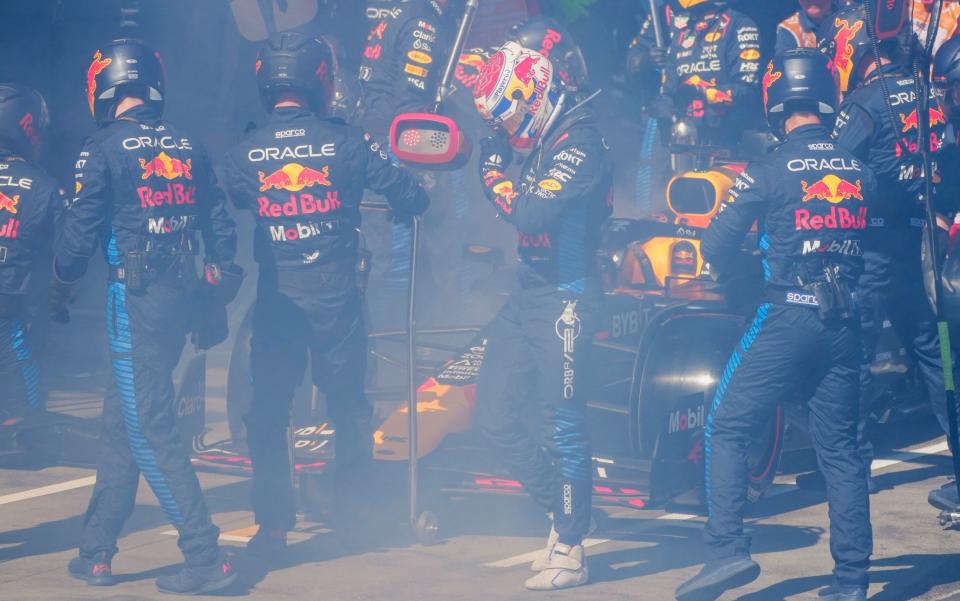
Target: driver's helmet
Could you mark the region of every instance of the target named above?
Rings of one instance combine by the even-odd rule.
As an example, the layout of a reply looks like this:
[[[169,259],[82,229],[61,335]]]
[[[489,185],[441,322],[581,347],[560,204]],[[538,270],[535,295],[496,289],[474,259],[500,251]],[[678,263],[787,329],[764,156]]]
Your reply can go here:
[[[510,145],[521,151],[532,149],[541,137],[559,103],[560,97],[552,63],[539,52],[525,48],[516,42],[506,42],[485,64],[474,86],[475,105],[482,118],[490,125],[507,133]]]

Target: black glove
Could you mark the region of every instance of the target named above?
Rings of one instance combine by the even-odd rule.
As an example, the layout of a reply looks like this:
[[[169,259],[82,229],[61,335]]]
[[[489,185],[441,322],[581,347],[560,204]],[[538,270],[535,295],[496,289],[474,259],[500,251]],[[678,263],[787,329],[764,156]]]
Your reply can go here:
[[[652,46],[649,51],[650,61],[653,66],[658,69],[664,69],[666,66],[669,54],[669,47],[662,47]]]
[[[243,268],[233,263],[220,264],[215,262],[208,262],[204,269],[204,280],[212,299],[218,304],[226,305],[233,301],[239,293],[245,274]]]
[[[513,160],[513,151],[507,140],[501,136],[491,136],[485,138],[480,141],[480,170],[481,176],[490,171],[494,171],[505,172]]]
[[[61,280],[58,276],[54,267],[53,274],[51,281],[48,299],[48,310],[51,321],[61,324],[67,324],[70,320],[70,316],[68,307],[75,301],[76,295],[77,282],[68,283]]]
[[[654,99],[650,106],[650,110],[653,117],[660,120],[672,120],[675,112],[675,102],[673,97],[669,95],[663,94]]]

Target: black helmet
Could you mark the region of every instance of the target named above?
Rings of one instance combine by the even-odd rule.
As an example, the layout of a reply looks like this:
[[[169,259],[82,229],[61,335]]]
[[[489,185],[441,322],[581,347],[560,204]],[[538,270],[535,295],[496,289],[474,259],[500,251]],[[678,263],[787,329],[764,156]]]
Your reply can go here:
[[[937,88],[946,89],[955,85],[960,84],[960,37],[952,37],[943,44],[937,52],[934,58],[933,65],[933,83]]]
[[[801,110],[819,114],[828,124],[832,124],[838,99],[838,89],[836,80],[828,65],[827,59],[815,49],[793,49],[775,56],[770,62],[762,79],[762,89],[764,108],[770,128],[777,137],[783,137],[785,120],[790,114]]]
[[[46,104],[40,93],[26,86],[10,83],[2,83],[0,87],[0,149],[24,158],[35,160],[39,158],[43,142],[43,134],[49,123],[49,115]]]
[[[280,94],[287,92],[296,92],[305,96],[312,110],[319,114],[326,114],[328,104],[333,97],[335,88],[334,77],[335,58],[329,43],[324,39],[293,32],[284,32],[272,36],[265,44],[258,56],[256,63],[256,70],[261,99],[267,111],[272,111]]]
[[[868,32],[866,14],[863,5],[858,5],[841,10],[826,19],[817,32],[820,50],[826,55],[830,62],[830,67],[836,75],[840,93],[845,93],[855,87],[859,82],[859,65],[864,58],[872,53],[872,47]]]
[[[359,81],[357,79],[356,74],[342,68],[341,59],[345,53],[340,43],[334,38],[319,35],[318,40],[327,45],[332,57],[333,71],[333,77],[332,94],[327,98],[326,116],[348,122],[353,122],[359,109],[360,99]]]
[[[960,77],[960,38],[954,37],[944,43],[936,53],[933,63],[933,71],[932,82],[934,87],[943,94],[943,103],[947,111],[948,117],[952,123],[956,124],[960,123]]]
[[[113,112],[119,100],[125,96],[137,96],[156,107],[158,111],[163,111],[165,76],[161,56],[140,40],[130,39],[119,39],[113,41],[102,50],[97,50],[87,71],[87,95],[90,112],[99,124],[114,118]]]
[[[515,41],[525,48],[539,52],[550,60],[566,91],[573,92],[582,91],[587,84],[588,78],[587,68],[581,50],[565,27],[550,17],[538,16],[527,20],[513,27],[509,32],[507,41]]]

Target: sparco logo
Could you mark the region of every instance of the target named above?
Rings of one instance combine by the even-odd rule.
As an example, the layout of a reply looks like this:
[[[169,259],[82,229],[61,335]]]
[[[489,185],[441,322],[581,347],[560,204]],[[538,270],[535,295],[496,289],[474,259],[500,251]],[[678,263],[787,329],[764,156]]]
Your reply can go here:
[[[576,306],[578,301],[564,301],[565,308],[555,324],[555,330],[558,336],[563,342],[563,397],[568,400],[573,398],[574,394],[575,369],[574,348],[575,340],[580,335],[581,323],[576,313]]]
[[[814,293],[788,292],[786,296],[786,302],[793,304],[815,307],[819,307],[819,304]]]
[[[668,425],[668,433],[673,434],[703,427],[705,422],[704,408],[702,404],[695,409],[678,410],[669,414]]]

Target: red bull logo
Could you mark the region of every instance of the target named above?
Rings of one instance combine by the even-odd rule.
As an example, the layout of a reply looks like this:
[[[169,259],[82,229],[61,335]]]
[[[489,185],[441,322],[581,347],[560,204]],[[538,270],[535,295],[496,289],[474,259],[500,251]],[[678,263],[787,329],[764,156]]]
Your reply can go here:
[[[851,183],[833,174],[829,174],[811,185],[801,179],[801,184],[804,195],[801,200],[805,202],[815,199],[824,200],[834,205],[850,198],[863,201],[861,192],[862,186],[860,180]]]
[[[20,199],[20,195],[8,196],[0,191],[0,211],[6,211],[13,214],[18,214],[18,206]]]
[[[857,21],[851,26],[847,20],[836,18],[834,26],[838,29],[834,36],[835,52],[832,62],[832,67],[839,77],[840,90],[845,91],[849,89],[849,80],[854,67],[853,62],[854,48],[852,42],[865,23]]]
[[[764,109],[766,110],[768,105],[768,94],[771,86],[783,76],[782,72],[776,71],[775,73],[772,60],[768,65],[765,73],[762,79],[762,97]]]
[[[519,64],[514,68],[510,82],[507,86],[504,93],[504,97],[511,100],[530,100],[535,91],[534,70],[538,62],[536,58],[528,56],[521,60]],[[519,92],[520,97],[516,96]]]
[[[716,87],[717,83],[716,78],[705,79],[698,75],[693,75],[684,82],[684,84],[689,86],[698,87],[705,90]]]
[[[835,230],[839,229],[848,230],[862,230],[867,228],[867,207],[859,206],[855,212],[844,207],[832,206],[826,214],[815,213],[807,209],[796,209],[795,214],[795,227],[796,231],[807,230]]]
[[[915,109],[907,115],[901,113],[899,116],[903,126],[902,133],[906,133],[919,127],[917,110]],[[929,108],[929,127],[934,127],[946,123],[946,116],[944,112],[936,108]]]
[[[20,220],[12,217],[0,226],[0,238],[13,239],[17,239],[19,230]]]
[[[296,192],[308,187],[318,185],[330,187],[332,184],[329,178],[329,166],[325,166],[320,170],[316,170],[297,163],[289,163],[268,175],[263,172],[258,172],[259,180],[261,184],[260,191],[264,192],[272,189]]]
[[[171,180],[179,178],[192,179],[191,171],[192,165],[192,158],[185,161],[171,157],[164,152],[162,152],[153,159],[148,162],[142,158],[138,160],[143,173],[140,178],[145,180],[151,177],[161,177],[168,180]]]
[[[705,92],[706,99],[709,104],[732,103],[733,99],[732,92],[714,88],[708,88]]]
[[[103,59],[101,51],[97,50],[89,67],[87,73],[87,92],[89,108],[92,114],[94,114],[94,109],[96,86],[96,77],[113,62],[111,58]]]

